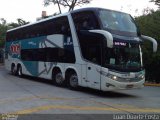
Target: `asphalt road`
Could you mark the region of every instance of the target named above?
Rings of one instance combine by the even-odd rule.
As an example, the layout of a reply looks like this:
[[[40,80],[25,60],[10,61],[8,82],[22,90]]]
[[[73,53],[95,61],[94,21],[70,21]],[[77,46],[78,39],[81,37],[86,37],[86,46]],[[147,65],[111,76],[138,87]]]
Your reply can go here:
[[[114,119],[118,119],[118,117],[125,118],[123,119],[136,117],[139,119],[140,116],[134,116],[135,115],[142,115],[143,119],[149,119],[149,117],[153,117],[150,119],[160,119],[160,87],[145,87],[142,89],[126,90],[110,92],[103,92],[85,88],[81,88],[80,90],[76,91],[71,90],[67,88],[57,87],[53,85],[50,81],[43,79],[28,77],[20,78],[16,76],[12,76],[9,72],[5,70],[3,66],[0,66],[0,113],[4,115],[3,118],[7,114],[11,115],[24,114],[20,117],[26,120],[28,116],[33,117],[34,114],[35,119],[46,118],[48,117],[48,119],[54,117],[59,120],[64,119],[71,120],[71,116],[75,120],[85,119],[89,120],[90,119],[94,120],[99,119],[107,119],[105,118]],[[122,116],[128,114],[133,116]],[[15,116],[8,116],[11,117],[17,117]],[[158,116],[152,116],[156,114]],[[151,116],[146,116],[150,114]],[[41,118],[36,118],[39,116]]]

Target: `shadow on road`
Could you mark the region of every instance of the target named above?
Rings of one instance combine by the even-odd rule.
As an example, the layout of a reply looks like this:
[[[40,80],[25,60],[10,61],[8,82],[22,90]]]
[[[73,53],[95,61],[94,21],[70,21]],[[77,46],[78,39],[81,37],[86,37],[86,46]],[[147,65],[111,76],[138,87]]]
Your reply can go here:
[[[110,98],[135,98],[139,97],[131,94],[129,94],[123,93],[124,90],[121,91],[123,92],[119,91],[105,91],[105,92],[103,91],[92,89],[91,88],[79,87],[78,91],[77,89],[76,92],[80,92],[82,93],[94,95],[95,97]],[[23,80],[24,79],[37,82],[53,86],[55,86],[53,83],[53,81],[44,79],[43,78],[39,78],[30,76],[25,76],[27,75],[23,76]],[[62,86],[61,88],[68,89],[66,86]],[[74,91],[73,89],[72,91]]]
[[[108,98],[137,98],[138,96],[133,95],[120,92],[116,91],[104,91],[96,90],[88,88],[84,88],[82,89],[81,87],[79,92],[83,92],[94,95],[99,97]]]

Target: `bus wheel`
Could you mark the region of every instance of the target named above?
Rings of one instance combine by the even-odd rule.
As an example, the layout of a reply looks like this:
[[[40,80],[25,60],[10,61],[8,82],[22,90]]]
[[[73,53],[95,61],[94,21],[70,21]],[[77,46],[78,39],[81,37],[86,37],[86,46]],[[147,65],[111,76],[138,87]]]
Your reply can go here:
[[[20,66],[18,66],[17,70],[17,74],[20,78],[22,75],[22,67]]]
[[[57,72],[55,75],[55,84],[59,86],[62,86],[64,82],[64,80],[61,72]]]
[[[12,75],[16,75],[16,69],[15,65],[12,65],[11,68],[11,73]]]
[[[74,72],[70,72],[68,76],[68,87],[72,89],[77,90],[78,88],[78,77],[76,73]]]

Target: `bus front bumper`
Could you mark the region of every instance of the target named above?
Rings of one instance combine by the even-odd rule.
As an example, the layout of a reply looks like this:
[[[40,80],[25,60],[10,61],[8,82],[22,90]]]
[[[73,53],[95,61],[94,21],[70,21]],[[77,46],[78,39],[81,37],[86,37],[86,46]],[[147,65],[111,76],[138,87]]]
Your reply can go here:
[[[121,82],[114,80],[113,80],[109,78],[106,79],[106,78],[107,77],[101,79],[101,90],[104,91],[120,90],[127,89],[137,89],[145,87],[144,86],[145,79],[139,80],[141,81],[133,82],[127,82],[129,81],[125,82]]]

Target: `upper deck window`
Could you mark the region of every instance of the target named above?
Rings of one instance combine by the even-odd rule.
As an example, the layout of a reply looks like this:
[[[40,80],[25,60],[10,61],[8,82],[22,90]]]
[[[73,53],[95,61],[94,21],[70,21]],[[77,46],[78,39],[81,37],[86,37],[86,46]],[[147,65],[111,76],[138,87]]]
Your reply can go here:
[[[55,34],[61,34],[65,35],[67,34],[71,35],[70,30],[69,22],[67,16],[61,16],[63,17],[59,17],[52,19],[41,22],[31,25],[30,25],[26,27],[19,28],[19,29],[7,32],[6,40],[8,41],[21,40],[31,38],[43,36]]]
[[[99,9],[99,17],[102,24],[103,29],[107,30],[112,31],[112,33],[118,34],[122,33],[131,34],[137,35],[137,28],[135,24],[134,20],[129,14],[113,11],[101,9],[100,11]]]
[[[98,29],[99,27],[98,20],[97,20],[95,15],[94,12],[90,11],[82,11],[84,12],[73,13],[72,15],[75,26],[77,31],[81,30],[85,30]]]

